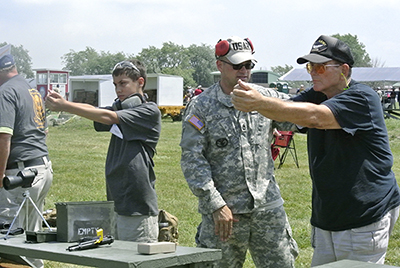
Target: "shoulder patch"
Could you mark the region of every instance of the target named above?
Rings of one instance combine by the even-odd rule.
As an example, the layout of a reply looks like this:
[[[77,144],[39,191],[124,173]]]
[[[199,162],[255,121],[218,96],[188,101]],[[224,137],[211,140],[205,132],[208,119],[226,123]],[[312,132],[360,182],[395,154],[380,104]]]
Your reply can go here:
[[[197,116],[193,115],[188,121],[189,122],[196,128],[200,131],[204,126],[204,124]]]

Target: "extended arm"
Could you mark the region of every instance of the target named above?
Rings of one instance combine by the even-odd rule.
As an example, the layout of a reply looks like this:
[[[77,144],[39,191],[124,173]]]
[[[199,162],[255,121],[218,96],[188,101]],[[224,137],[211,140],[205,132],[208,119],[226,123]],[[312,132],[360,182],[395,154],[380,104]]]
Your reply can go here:
[[[109,125],[114,124],[118,124],[119,120],[116,112],[105,109],[99,109],[91,105],[83,103],[78,103],[70,102],[66,100],[59,94],[53,91],[49,93],[46,99],[46,107],[53,111],[63,111],[81,116],[94,121]]]
[[[286,101],[276,98],[262,96],[259,92],[246,83],[239,81],[239,85],[234,88],[232,95],[232,102],[236,109],[246,112],[257,111],[266,117],[278,121],[287,121],[305,127],[321,129],[339,129],[341,128],[331,110],[326,106],[322,104],[321,105],[305,102],[294,102]]]

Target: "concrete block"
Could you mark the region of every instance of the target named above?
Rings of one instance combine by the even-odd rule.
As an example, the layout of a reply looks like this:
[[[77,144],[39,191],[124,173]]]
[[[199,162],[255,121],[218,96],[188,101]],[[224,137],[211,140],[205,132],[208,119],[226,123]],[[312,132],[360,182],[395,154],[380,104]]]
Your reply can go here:
[[[148,254],[168,253],[175,252],[176,250],[176,244],[171,242],[158,242],[154,243],[139,243],[137,249],[140,254],[145,254],[150,255]]]

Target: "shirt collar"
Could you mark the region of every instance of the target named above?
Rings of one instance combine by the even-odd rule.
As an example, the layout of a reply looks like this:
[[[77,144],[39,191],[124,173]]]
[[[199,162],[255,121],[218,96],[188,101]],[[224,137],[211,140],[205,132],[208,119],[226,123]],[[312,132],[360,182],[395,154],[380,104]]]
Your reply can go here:
[[[218,101],[219,101],[223,104],[228,107],[233,107],[233,105],[231,101],[231,96],[224,93],[219,83],[218,82],[217,97]]]

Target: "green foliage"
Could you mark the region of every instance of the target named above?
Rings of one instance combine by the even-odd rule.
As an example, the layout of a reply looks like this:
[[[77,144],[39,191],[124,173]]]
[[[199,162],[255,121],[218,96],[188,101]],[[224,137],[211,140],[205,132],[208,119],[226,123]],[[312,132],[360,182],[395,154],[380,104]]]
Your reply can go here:
[[[161,69],[168,68],[175,68],[179,67],[184,68],[189,68],[189,58],[187,54],[186,49],[185,47],[181,45],[177,45],[171,42],[165,42],[162,47],[161,50],[159,61],[159,66],[160,64]]]
[[[345,34],[346,35],[335,34],[331,36],[334,37],[344,42],[350,47],[353,54],[354,60],[355,62],[353,67],[372,67],[372,63],[371,59],[369,55],[366,51],[365,49],[365,45],[361,42],[358,39],[357,35]]]
[[[70,70],[72,75],[83,75],[110,74],[114,65],[121,60],[132,58],[136,58],[143,62],[147,69],[147,73],[159,73],[182,76],[184,80],[184,87],[194,87],[200,84],[207,87],[213,83],[211,72],[216,70],[214,59],[214,53],[212,48],[203,44],[201,46],[193,45],[186,47],[169,42],[165,42],[161,48],[157,48],[153,46],[143,49],[137,56],[125,54],[121,52],[114,54],[102,51],[98,52],[94,49],[90,47],[86,47],[85,51],[77,51],[71,50],[62,57],[63,63],[65,65],[64,70]]]
[[[293,67],[293,66],[285,64],[285,66],[279,66],[271,67],[271,70],[275,73],[279,74],[281,76],[285,74],[294,68]]]
[[[175,75],[183,77],[184,86],[185,85],[192,85],[196,84],[195,79],[194,81],[193,76],[194,70],[192,69],[186,68],[184,69],[180,67],[172,68],[173,67],[170,67],[163,69],[162,73],[165,74]]]
[[[184,85],[192,85],[196,83],[193,79],[193,74],[194,70],[190,67],[189,63],[189,59],[187,49],[182,46],[173,44],[172,42],[165,42],[160,50],[152,46],[147,49],[143,49],[141,53],[139,53],[137,58],[144,63],[147,68],[148,73],[160,73],[172,75],[177,75],[183,77],[184,81]]]
[[[86,50],[77,52],[73,50],[63,56],[62,59],[65,66],[62,70],[67,70],[71,71],[70,75],[74,76],[79,75],[89,75],[110,74],[114,65],[118,62],[132,57],[122,52],[119,52],[115,54],[108,52],[101,51],[100,53],[94,49],[90,47],[86,47]]]
[[[149,48],[143,48],[141,52],[138,54],[137,59],[139,59],[146,66],[148,74],[149,73],[160,73],[162,72],[162,68],[160,66],[161,50],[153,46],[149,46]]]
[[[213,83],[211,72],[216,70],[214,62],[214,52],[212,48],[203,44],[201,46],[193,45],[186,47],[169,42],[164,42],[162,48],[159,49],[153,46],[144,49],[138,54],[137,58],[141,60],[147,67],[148,73],[160,73],[183,76],[184,80],[184,87],[194,87],[200,84],[207,87]]]
[[[213,77],[210,73],[217,70],[215,62],[215,58],[214,51],[211,47],[204,44],[200,46],[192,45],[188,47],[188,51],[190,59],[190,65],[194,70],[194,78],[198,85],[209,86],[213,84]]]
[[[34,78],[34,74],[32,70],[32,59],[29,55],[29,51],[25,49],[24,49],[22,45],[18,46],[11,45],[11,53],[14,57],[14,59],[16,63],[17,69],[19,73],[20,74],[26,78]],[[7,45],[6,41],[5,43],[0,43],[0,47]]]
[[[106,200],[106,195],[104,173],[104,164],[110,136],[108,132],[98,133],[93,130],[93,122],[79,117],[76,117],[64,125],[50,128],[48,139],[48,144],[54,171],[54,181],[46,200],[46,209],[54,207],[54,202],[69,201],[97,201]],[[197,209],[197,199],[189,189],[181,171],[180,164],[181,150],[179,146],[181,134],[181,123],[163,120],[160,141],[157,147],[157,153],[154,158],[156,175],[157,176],[156,189],[158,196],[159,207],[178,217],[179,221],[179,246],[195,246],[194,237],[197,226],[201,219]],[[297,168],[290,154],[283,166],[275,171],[276,176],[285,202],[284,206],[293,230],[293,235],[299,246],[300,254],[296,261],[296,268],[310,267],[312,251],[310,243],[311,183],[308,170],[307,149],[306,151],[307,137],[303,134],[296,134],[294,138],[299,161],[300,168]],[[400,125],[398,120],[388,119],[386,122],[389,134],[390,144],[394,157],[393,171],[399,176],[400,172]],[[386,258],[386,264],[394,266],[400,266],[400,226],[398,223],[394,228]],[[46,267],[81,267],[79,266],[46,261]],[[243,267],[248,268],[255,267],[249,254]]]

